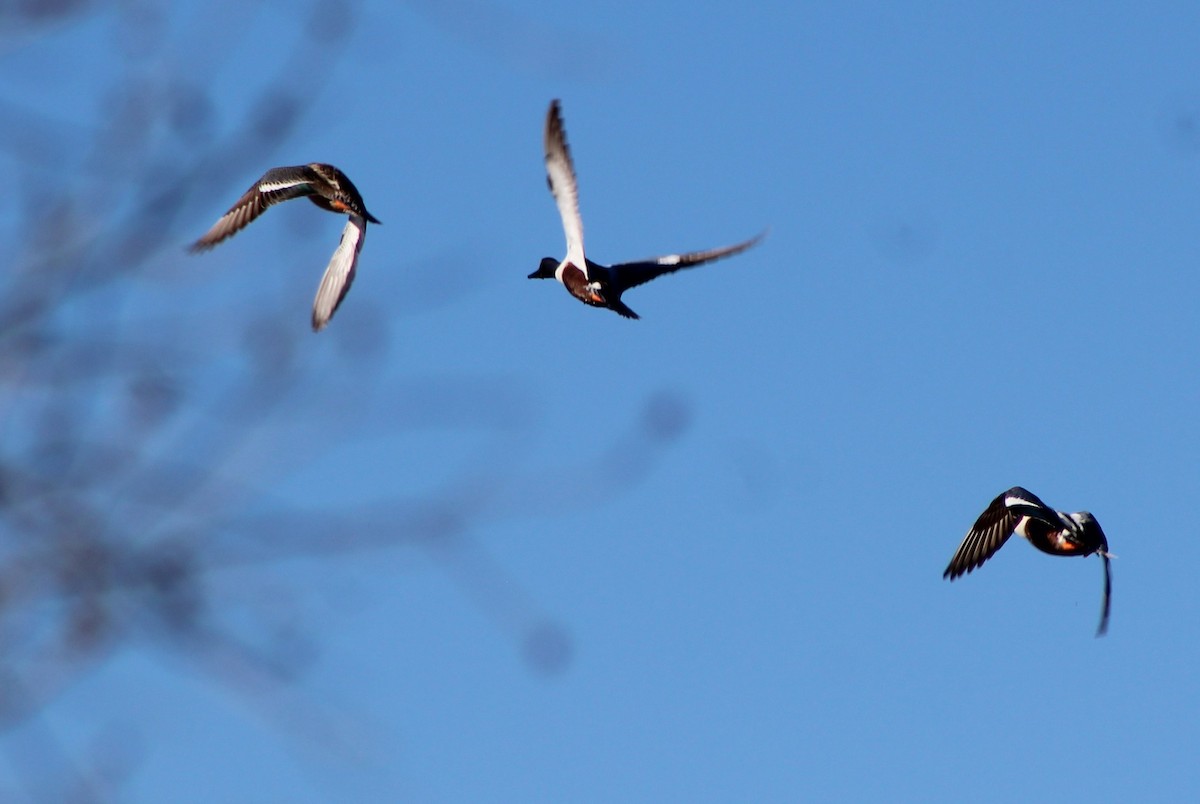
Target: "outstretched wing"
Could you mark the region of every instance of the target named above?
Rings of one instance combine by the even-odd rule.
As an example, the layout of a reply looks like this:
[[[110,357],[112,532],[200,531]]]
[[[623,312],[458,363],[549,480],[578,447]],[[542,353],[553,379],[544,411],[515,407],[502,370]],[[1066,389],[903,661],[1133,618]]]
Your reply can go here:
[[[1110,559],[1107,549],[1106,543],[1100,553],[1102,559],[1105,578],[1101,618],[1097,632],[1097,636],[1101,636],[1106,633],[1109,619],[1111,599],[1111,576]]]
[[[551,102],[545,122],[544,137],[545,161],[548,185],[554,197],[561,217],[567,244],[567,260],[587,273],[583,242],[583,228],[579,208],[577,182],[560,113],[560,102],[556,99]]]
[[[959,546],[942,576],[952,580],[979,567],[1000,549],[1012,534],[1023,516],[1036,516],[1044,519],[1047,511],[1053,512],[1037,497],[1021,487],[1014,487],[995,498],[978,518]]]
[[[309,166],[276,167],[268,171],[213,225],[207,233],[190,246],[190,250],[194,252],[208,249],[235,234],[258,217],[270,206],[290,199],[313,194],[312,181],[314,177]]]
[[[765,231],[752,238],[734,245],[702,251],[679,254],[668,255],[641,261],[614,265],[610,269],[614,277],[614,283],[624,290],[646,283],[664,274],[701,265],[738,254],[758,244],[767,235]]]
[[[339,245],[333,254],[322,278],[314,302],[312,317],[312,327],[314,332],[318,332],[326,326],[346,295],[355,277],[358,259],[365,237],[366,221],[360,216],[352,213],[344,228]]]
[[[1073,523],[1058,511],[1049,507],[1038,497],[1023,487],[1013,487],[1000,496],[1004,497],[1005,505],[1019,516],[1031,516],[1057,528],[1066,527],[1070,528]]]

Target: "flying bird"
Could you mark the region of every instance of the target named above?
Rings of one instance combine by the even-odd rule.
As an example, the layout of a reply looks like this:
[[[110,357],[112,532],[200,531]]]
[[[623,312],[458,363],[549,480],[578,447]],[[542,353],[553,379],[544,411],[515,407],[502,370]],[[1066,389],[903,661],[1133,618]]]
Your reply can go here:
[[[207,250],[237,233],[258,217],[270,206],[293,198],[306,197],[317,206],[328,211],[347,214],[349,219],[343,230],[340,243],[332,256],[320,283],[314,302],[312,321],[313,331],[319,331],[327,325],[351,286],[364,240],[367,221],[377,224],[381,222],[366,210],[362,197],[355,186],[341,170],[329,164],[312,163],[307,165],[279,167],[267,171],[208,231],[189,248],[193,252]]]
[[[1104,585],[1101,618],[1096,636],[1102,636],[1107,630],[1110,609],[1111,585],[1110,555],[1106,537],[1095,517],[1089,512],[1067,513],[1051,509],[1036,496],[1022,487],[1013,487],[995,498],[977,520],[956,551],[942,577],[953,580],[979,567],[1001,548],[1013,533],[1022,536],[1038,549],[1051,555],[1070,556],[1088,556],[1096,552],[1103,559]]]
[[[627,318],[640,318],[621,299],[623,292],[665,274],[735,255],[755,245],[765,236],[765,232],[735,245],[690,253],[674,254],[628,263],[606,266],[588,260],[584,253],[582,220],[579,211],[577,182],[567,142],[558,99],[550,103],[545,123],[544,141],[547,182],[557,204],[566,237],[567,253],[562,261],[549,257],[543,258],[537,270],[529,275],[529,279],[557,279],[576,298],[588,305],[610,309]]]

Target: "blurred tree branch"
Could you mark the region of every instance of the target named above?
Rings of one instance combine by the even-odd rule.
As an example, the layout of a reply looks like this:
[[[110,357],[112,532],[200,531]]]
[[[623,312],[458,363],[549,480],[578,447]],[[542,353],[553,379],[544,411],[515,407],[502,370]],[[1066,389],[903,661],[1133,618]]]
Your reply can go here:
[[[38,713],[116,652],[150,644],[252,702],[297,680],[319,652],[317,634],[250,627],[210,590],[213,574],[301,557],[322,557],[405,546],[428,554],[516,640],[532,670],[557,673],[570,663],[570,640],[489,556],[473,535],[488,523],[508,518],[534,519],[556,511],[537,490],[545,470],[522,477],[514,456],[529,433],[531,401],[516,378],[424,377],[376,388],[370,371],[338,378],[298,354],[312,343],[310,334],[276,312],[213,323],[167,292],[149,296],[149,279],[178,256],[186,225],[223,207],[228,195],[271,164],[271,153],[295,134],[350,37],[356,5],[318,0],[307,5],[307,17],[292,17],[251,103],[233,109],[205,85],[215,53],[228,52],[238,27],[221,24],[220,14],[253,14],[252,4],[221,3],[174,36],[166,4],[0,1],[0,57],[98,14],[115,16],[115,51],[127,54],[96,80],[100,118],[89,123],[0,98],[0,150],[16,169],[18,215],[8,231],[13,254],[0,282],[0,721],[15,777],[29,799],[88,801],[109,799],[137,760],[127,756],[105,771],[106,757],[74,757]],[[310,499],[302,510],[273,491],[288,474],[352,439],[429,427],[473,433],[484,443],[466,469],[433,492],[345,510],[333,500]],[[687,427],[687,405],[662,395],[597,457],[558,471],[585,479],[605,500],[638,483],[660,452]],[[375,340],[390,338],[386,322],[375,321]]]

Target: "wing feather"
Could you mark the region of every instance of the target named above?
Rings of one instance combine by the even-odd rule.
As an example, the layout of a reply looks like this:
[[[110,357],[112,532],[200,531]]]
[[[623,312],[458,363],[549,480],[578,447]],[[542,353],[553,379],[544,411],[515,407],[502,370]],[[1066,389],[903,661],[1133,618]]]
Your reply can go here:
[[[358,258],[365,240],[366,221],[360,216],[352,213],[344,228],[339,245],[333,254],[322,278],[314,302],[312,317],[312,327],[314,332],[318,332],[327,325],[348,292],[356,274]]]
[[[1111,603],[1111,589],[1112,585],[1111,576],[1110,556],[1107,551],[1107,545],[1106,543],[1100,552],[1103,561],[1104,581],[1104,586],[1101,617],[1096,636],[1102,636],[1107,632]]]
[[[730,257],[745,251],[759,243],[767,235],[765,231],[754,237],[734,245],[687,253],[666,255],[635,262],[618,264],[611,267],[616,283],[624,290],[643,284],[665,274]]]
[[[551,102],[546,119],[544,133],[545,162],[549,187],[554,197],[561,217],[566,239],[568,260],[587,273],[583,241],[583,228],[579,207],[577,181],[560,112],[560,105],[557,99]]]
[[[979,567],[1000,549],[1012,534],[1022,516],[1007,505],[1005,500],[1011,492],[1005,492],[994,499],[976,521],[959,546],[944,572],[943,577],[952,580]]]
[[[238,232],[261,215],[268,207],[286,200],[313,194],[311,182],[311,169],[306,166],[272,168],[250,188],[243,195],[206,233],[189,247],[194,252],[209,249]]]

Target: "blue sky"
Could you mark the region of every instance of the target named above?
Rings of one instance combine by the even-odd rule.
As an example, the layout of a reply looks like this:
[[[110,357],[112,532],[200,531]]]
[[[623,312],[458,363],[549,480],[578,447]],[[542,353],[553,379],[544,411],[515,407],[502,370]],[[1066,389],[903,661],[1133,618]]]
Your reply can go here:
[[[136,208],[122,184],[198,164],[193,190],[127,281],[66,306],[63,327],[84,341],[100,331],[167,355],[185,378],[180,416],[145,438],[144,451],[220,471],[221,483],[189,485],[178,508],[211,565],[203,581],[219,640],[186,643],[136,627],[94,662],[80,663],[37,715],[5,729],[9,794],[55,791],[55,767],[114,767],[113,798],[123,801],[534,800],[1189,800],[1199,795],[1194,514],[1198,471],[1200,194],[1200,8],[1186,3],[1063,10],[1032,4],[761,3],[703,10],[679,1],[636,4],[462,1],[325,5],[314,26],[290,2],[183,4],[118,13],[85,7],[63,19],[12,25],[0,41],[4,171],[23,188],[0,202],[9,238],[20,245],[39,188],[79,187],[102,221]],[[588,257],[606,263],[733,243],[770,226],[768,238],[749,254],[645,285],[626,296],[640,322],[582,306],[554,283],[525,280],[541,257],[563,255],[563,233],[542,172],[541,127],[550,98],[560,98],[579,179]],[[342,223],[304,203],[285,204],[203,257],[183,252],[267,167],[313,161],[341,166],[383,225],[369,228],[356,284],[326,332],[308,332],[310,300]],[[1099,559],[1054,560],[1015,540],[972,576],[948,584],[940,575],[966,530],[995,494],[1019,483],[1060,509],[1093,511],[1116,553],[1110,634],[1095,640],[1102,579]],[[130,85],[184,110],[135,142],[103,123]],[[260,416],[223,390],[286,365],[278,406]],[[301,116],[254,139],[234,135],[298,91]],[[280,350],[247,359],[247,329]],[[34,417],[41,396],[9,405]],[[288,673],[248,658],[285,657]],[[32,785],[22,767],[50,768]]]

